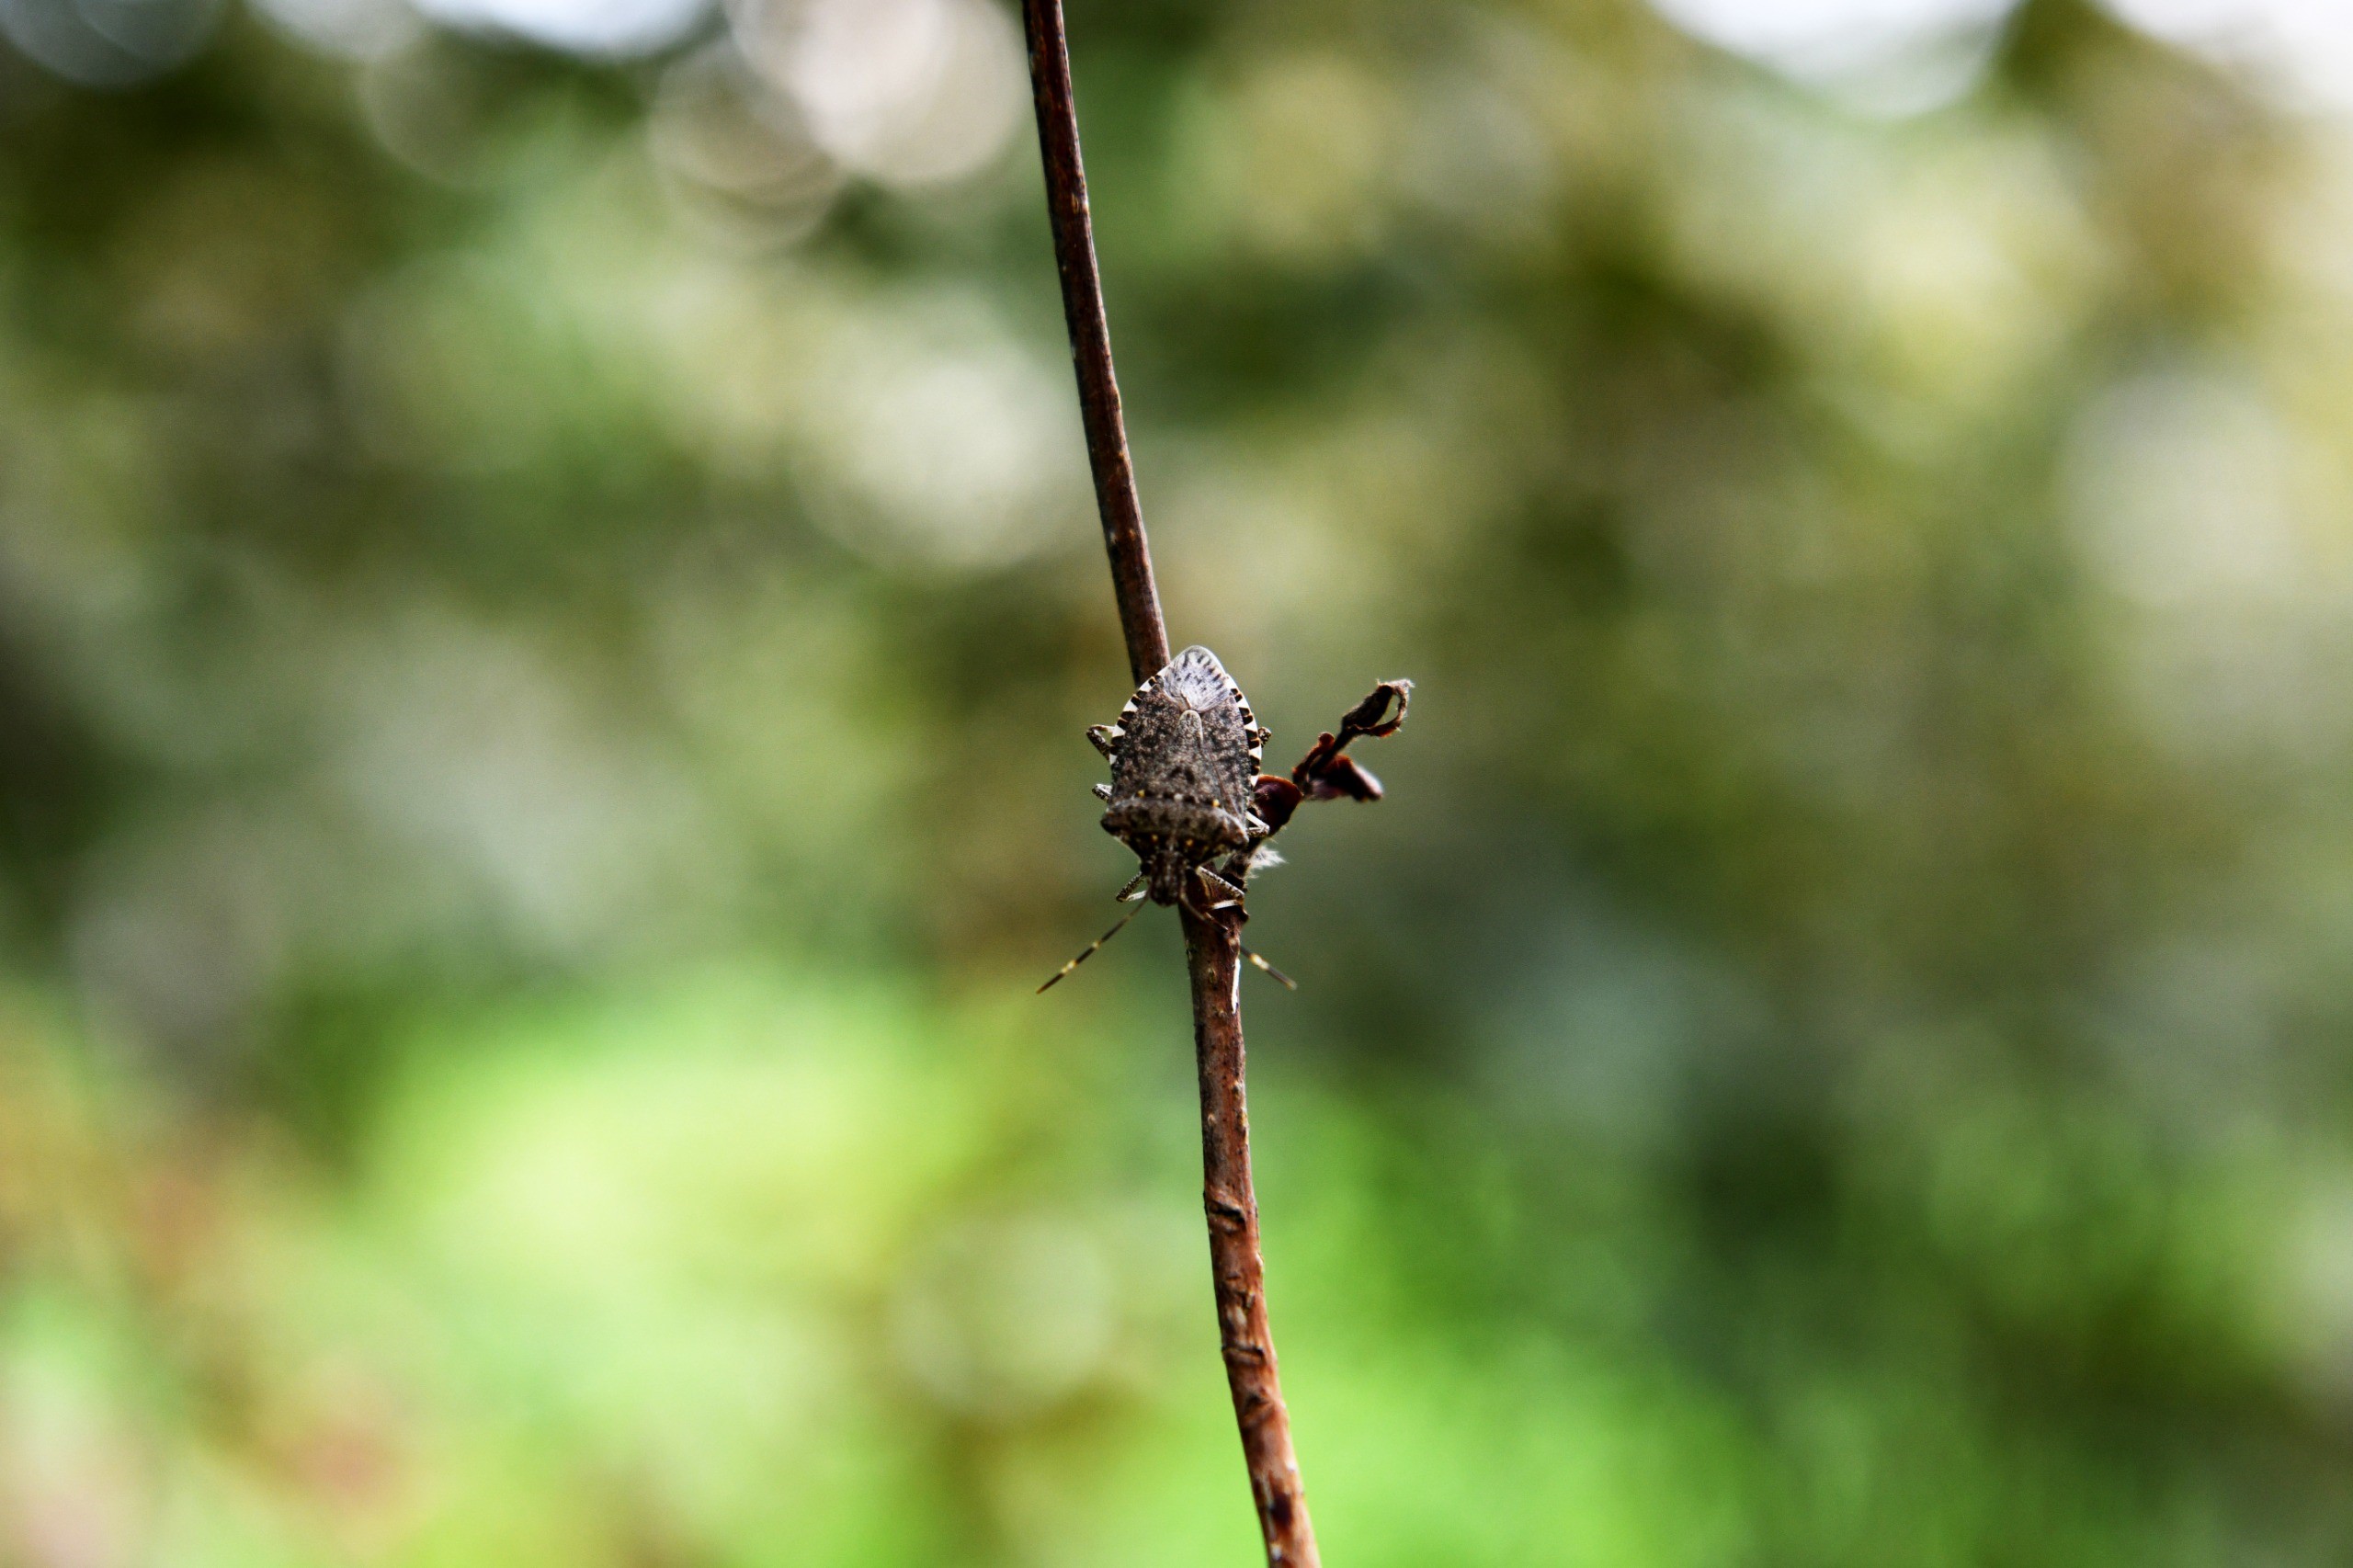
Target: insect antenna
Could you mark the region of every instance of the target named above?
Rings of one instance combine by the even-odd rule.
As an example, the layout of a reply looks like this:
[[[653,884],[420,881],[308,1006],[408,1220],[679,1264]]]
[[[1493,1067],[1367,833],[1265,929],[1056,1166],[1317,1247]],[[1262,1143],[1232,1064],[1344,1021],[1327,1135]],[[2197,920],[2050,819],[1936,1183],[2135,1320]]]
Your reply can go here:
[[[1289,990],[1295,992],[1300,988],[1295,981],[1270,964],[1260,954],[1242,944],[1240,950],[1250,962]]]
[[[1038,993],[1041,994],[1067,976],[1120,932],[1141,912],[1144,905],[1139,903],[1112,927],[1076,955],[1038,988]]]

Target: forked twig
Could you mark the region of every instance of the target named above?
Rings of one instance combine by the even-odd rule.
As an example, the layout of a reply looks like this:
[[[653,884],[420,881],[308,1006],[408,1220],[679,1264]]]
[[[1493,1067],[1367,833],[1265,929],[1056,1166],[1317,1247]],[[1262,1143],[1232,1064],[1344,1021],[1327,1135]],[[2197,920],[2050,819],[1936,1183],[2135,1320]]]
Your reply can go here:
[[[1384,681],[1343,717],[1337,733],[1324,732],[1287,778],[1262,775],[1256,788],[1254,812],[1268,828],[1259,842],[1282,830],[1302,801],[1347,799],[1369,802],[1383,798],[1380,779],[1346,755],[1347,747],[1357,738],[1386,738],[1401,728],[1408,710],[1413,682],[1400,679]]]
[[[1188,960],[1203,1125],[1204,1195],[1222,1352],[1269,1568],[1321,1568],[1279,1386],[1267,1314],[1257,1214],[1251,1176],[1245,1090],[1245,1044],[1237,1008],[1242,950],[1237,921],[1180,908]],[[1024,0],[1023,8],[1051,229],[1093,477],[1133,681],[1139,687],[1167,664],[1170,652],[1136,492],[1109,347],[1081,158],[1061,0]]]

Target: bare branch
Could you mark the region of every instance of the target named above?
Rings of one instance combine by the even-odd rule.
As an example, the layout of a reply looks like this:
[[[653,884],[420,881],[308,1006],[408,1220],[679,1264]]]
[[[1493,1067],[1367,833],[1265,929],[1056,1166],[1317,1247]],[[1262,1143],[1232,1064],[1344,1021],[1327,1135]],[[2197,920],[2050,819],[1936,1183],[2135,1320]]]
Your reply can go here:
[[[1238,1011],[1240,910],[1217,917],[1180,909],[1188,957],[1202,1116],[1206,1207],[1219,1324],[1228,1380],[1270,1568],[1321,1568],[1283,1403],[1268,1324],[1247,1136],[1244,1040]],[[1049,210],[1090,461],[1132,678],[1139,687],[1166,665],[1170,653],[1128,449],[1094,248],[1060,0],[1023,0]]]
[[[1238,1009],[1239,944],[1233,925],[1182,911],[1190,974],[1203,1127],[1204,1193],[1221,1344],[1253,1494],[1270,1566],[1314,1568],[1320,1563],[1282,1398],[1265,1297],[1257,1210],[1252,1187],[1245,1083],[1245,1052]]]
[[[1024,15],[1048,206],[1089,458],[1133,683],[1140,686],[1169,662],[1171,651],[1157,593],[1124,426],[1121,402],[1114,371],[1081,155],[1061,0],[1025,0]]]

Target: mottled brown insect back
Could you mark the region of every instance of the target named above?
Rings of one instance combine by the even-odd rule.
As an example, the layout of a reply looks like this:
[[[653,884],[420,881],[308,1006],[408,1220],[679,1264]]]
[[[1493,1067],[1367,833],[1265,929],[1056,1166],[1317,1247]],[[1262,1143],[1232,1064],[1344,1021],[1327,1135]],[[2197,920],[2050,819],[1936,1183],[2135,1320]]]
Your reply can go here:
[[[1381,783],[1346,754],[1353,740],[1392,735],[1404,722],[1413,684],[1385,680],[1344,717],[1336,733],[1324,733],[1288,778],[1258,773],[1267,731],[1260,727],[1238,687],[1209,649],[1188,648],[1137,689],[1115,724],[1094,726],[1087,736],[1110,762],[1112,781],[1094,787],[1108,807],[1101,824],[1138,855],[1141,872],[1118,896],[1125,903],[1142,895],[1239,928],[1247,881],[1254,871],[1278,861],[1267,841],[1306,801],[1381,799]],[[1138,912],[1134,908],[1039,988],[1051,988],[1109,941]],[[1244,945],[1239,953],[1287,988],[1295,984]]]
[[[1138,855],[1148,896],[1156,903],[1174,904],[1189,901],[1206,867],[1267,832],[1251,809],[1265,736],[1239,687],[1210,650],[1196,645],[1186,650],[1135,692],[1113,726],[1098,726],[1088,734],[1111,763],[1111,782],[1098,790],[1109,803],[1101,824]]]

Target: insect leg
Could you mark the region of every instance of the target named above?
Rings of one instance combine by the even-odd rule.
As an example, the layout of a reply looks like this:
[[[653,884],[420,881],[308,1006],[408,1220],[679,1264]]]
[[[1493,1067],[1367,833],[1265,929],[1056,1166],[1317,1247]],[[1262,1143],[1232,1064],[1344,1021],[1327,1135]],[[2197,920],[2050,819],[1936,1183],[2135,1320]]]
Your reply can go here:
[[[1221,899],[1205,909],[1197,904],[1186,904],[1196,914],[1213,918],[1224,909],[1241,909],[1244,890],[1229,880],[1206,867],[1199,867],[1195,870],[1199,883],[1231,895]],[[1290,990],[1297,991],[1297,983],[1269,963],[1260,955],[1244,944],[1237,943],[1240,952],[1255,966]]]
[[[1142,910],[1140,904],[1137,909],[1132,909],[1101,937],[1097,939],[1070,960],[1038,988],[1039,994],[1059,983],[1119,933]]]
[[[1134,901],[1145,887],[1148,881],[1148,873],[1140,871],[1115,897],[1115,901],[1124,903]]]
[[[1202,913],[1211,913],[1226,908],[1239,906],[1245,895],[1245,890],[1234,882],[1207,867],[1197,868],[1197,874],[1212,894],[1221,896]]]

